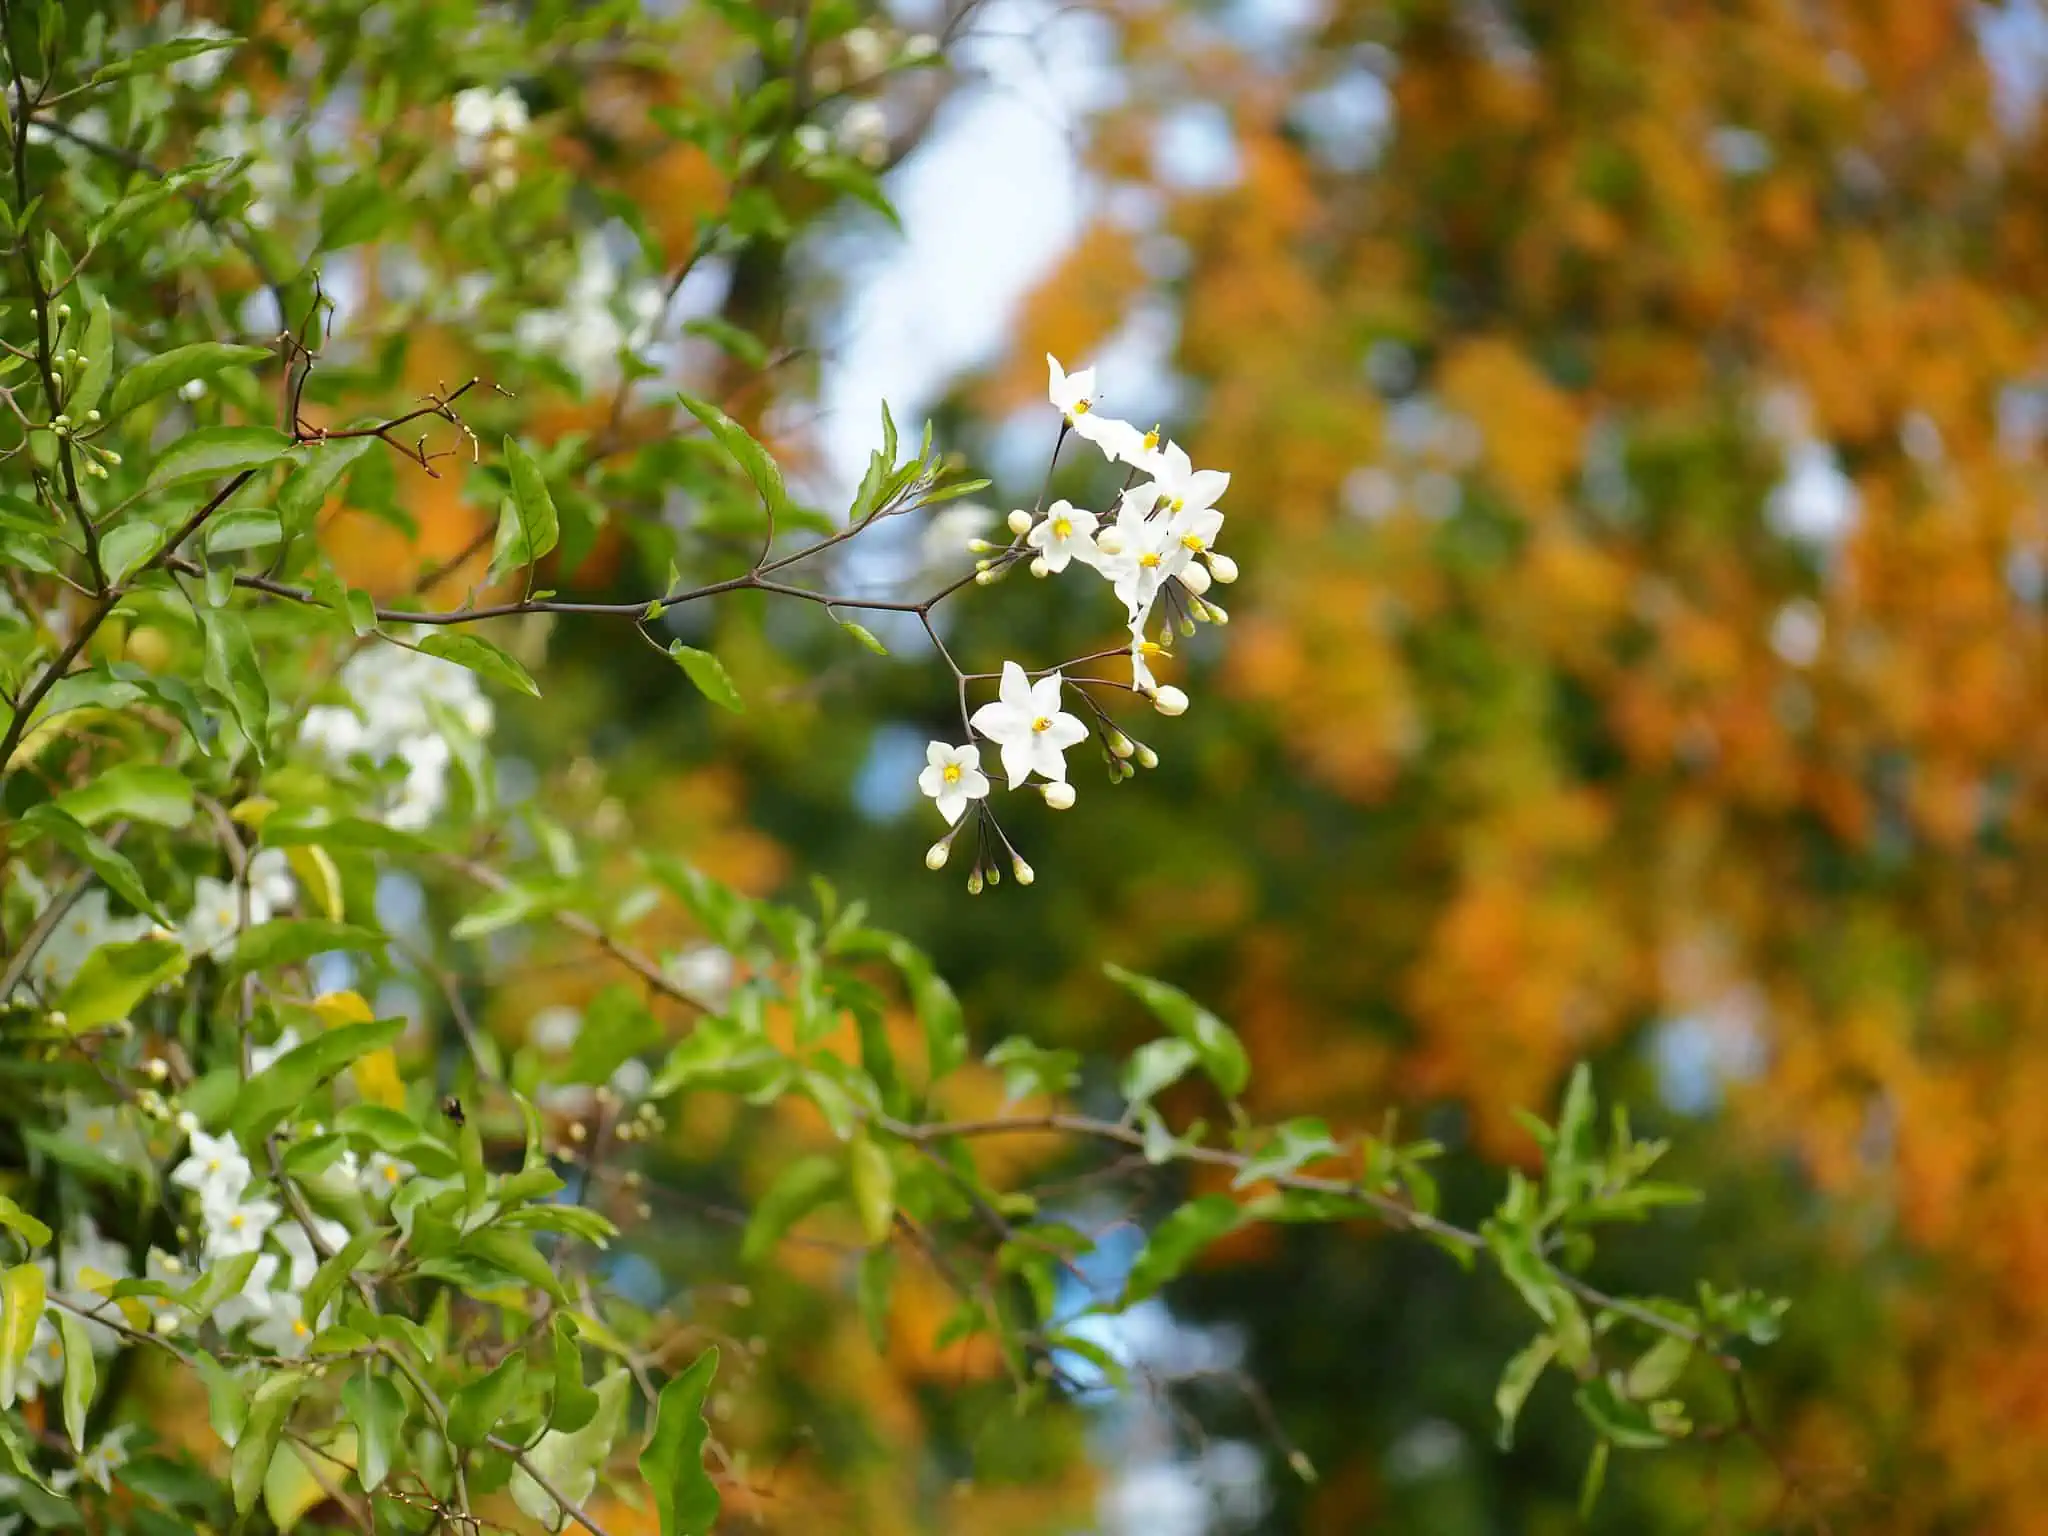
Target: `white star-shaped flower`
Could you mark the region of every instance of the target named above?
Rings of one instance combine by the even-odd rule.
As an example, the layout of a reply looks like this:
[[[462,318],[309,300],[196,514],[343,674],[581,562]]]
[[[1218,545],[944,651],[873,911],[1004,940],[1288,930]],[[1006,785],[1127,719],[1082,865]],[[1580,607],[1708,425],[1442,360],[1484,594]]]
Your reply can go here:
[[[234,1206],[246,1190],[253,1170],[231,1132],[215,1138],[201,1131],[193,1131],[187,1155],[171,1173],[171,1182],[198,1193],[204,1207],[224,1209]]]
[[[266,1234],[282,1213],[279,1204],[266,1200],[255,1200],[208,1207],[203,1212],[207,1225],[206,1252],[209,1259],[228,1257],[257,1250]]]
[[[1102,447],[1109,454],[1112,444],[1126,442],[1136,430],[1128,423],[1102,414],[1095,406],[1095,370],[1089,367],[1068,375],[1057,359],[1047,353],[1049,369],[1048,399],[1059,409],[1075,434]]]
[[[1146,637],[1144,619],[1142,615],[1130,625],[1130,654],[1132,659],[1133,685],[1139,692],[1150,695],[1156,692],[1158,685],[1149,665],[1153,659],[1170,654],[1167,647]]]
[[[1202,510],[1212,507],[1227,490],[1230,478],[1228,472],[1195,469],[1185,451],[1176,444],[1168,443],[1161,453],[1157,467],[1152,471],[1152,482],[1167,511],[1176,516],[1191,510]]]
[[[1001,676],[998,701],[982,706],[971,719],[972,727],[998,745],[1010,789],[1017,789],[1034,772],[1051,782],[1066,781],[1064,752],[1087,737],[1087,728],[1079,719],[1060,710],[1063,680],[1057,671],[1032,684],[1020,664],[1006,660]]]
[[[250,1331],[251,1340],[277,1355],[296,1358],[305,1354],[314,1332],[312,1324],[304,1317],[300,1295],[290,1291],[278,1291],[271,1294],[266,1312]]]
[[[957,824],[966,811],[970,800],[986,797],[991,784],[980,766],[978,748],[972,744],[956,747],[935,740],[928,745],[926,766],[919,775],[918,785],[922,793],[934,799],[938,809],[949,825]]]
[[[1077,557],[1090,564],[1094,555],[1093,536],[1098,520],[1092,512],[1075,508],[1065,500],[1054,501],[1043,520],[1032,527],[1026,537],[1026,545],[1036,551],[1047,572],[1055,574],[1061,572]]]
[[[1170,561],[1179,547],[1173,542],[1169,517],[1151,514],[1158,500],[1148,485],[1129,490],[1120,498],[1115,522],[1096,537],[1096,569],[1111,582],[1133,625],[1143,624],[1164,581],[1172,572]]]

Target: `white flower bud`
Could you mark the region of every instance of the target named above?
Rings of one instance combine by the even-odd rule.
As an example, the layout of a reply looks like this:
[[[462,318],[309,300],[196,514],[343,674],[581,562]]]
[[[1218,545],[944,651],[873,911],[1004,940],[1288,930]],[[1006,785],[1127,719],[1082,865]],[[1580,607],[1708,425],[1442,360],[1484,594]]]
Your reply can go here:
[[[107,478],[107,472],[104,466],[95,461],[86,464],[86,471],[89,477],[100,478]]]
[[[977,570],[974,580],[976,585],[987,586],[992,585],[998,576],[998,572],[985,567]]]
[[[1208,557],[1209,569],[1215,580],[1220,583],[1227,584],[1235,582],[1239,575],[1239,567],[1233,559],[1225,555],[1211,553]]]
[[[1154,707],[1160,714],[1168,716],[1179,716],[1187,710],[1189,703],[1188,697],[1183,690],[1171,685],[1161,687],[1153,696]]]
[[[1050,569],[1043,557],[1034,557],[1029,566],[1031,574],[1036,578],[1044,579],[1050,575]]]
[[[157,1313],[152,1321],[152,1328],[155,1333],[166,1336],[173,1334],[178,1330],[181,1321],[177,1313],[170,1311]]]
[[[160,924],[153,924],[148,932],[148,936],[151,940],[159,942],[167,941],[173,937],[170,931]]]
[[[71,313],[71,306],[67,303],[60,303],[57,308],[56,312],[57,316],[60,320],[68,319]]]
[[[1006,521],[1007,526],[1013,534],[1020,537],[1028,533],[1033,525],[1033,517],[1031,513],[1022,509],[1016,509],[1011,512]]]
[[[948,861],[950,854],[950,838],[935,843],[928,849],[924,859],[928,869],[934,871],[942,869]]]
[[[941,45],[937,37],[928,33],[917,33],[908,38],[904,45],[904,58],[913,61],[922,61],[936,57],[940,54]]]
[[[101,421],[102,417],[100,412],[96,409],[91,409],[86,412],[85,420],[90,424],[95,424]]]
[[[47,1016],[47,1022],[52,1029],[62,1030],[68,1027],[68,1016],[63,1010],[52,1010]]]
[[[161,1082],[167,1077],[169,1070],[168,1064],[160,1058],[151,1058],[144,1063],[143,1071],[152,1081]]]
[[[1041,793],[1046,805],[1055,810],[1064,810],[1072,807],[1075,802],[1076,796],[1073,786],[1063,781],[1044,784],[1041,788]]]
[[[1205,601],[1206,617],[1209,622],[1219,627],[1225,626],[1230,622],[1228,613],[1222,606],[1213,602]]]
[[[174,1123],[179,1131],[189,1136],[199,1129],[199,1123],[196,1116],[188,1110],[179,1112]]]
[[[204,379],[194,378],[181,385],[178,390],[179,397],[188,402],[195,402],[207,394],[208,387]]]
[[[1099,533],[1096,539],[1096,547],[1101,553],[1112,556],[1121,553],[1124,544],[1120,532],[1113,526]]]
[[[1021,858],[1013,855],[1012,869],[1013,875],[1019,885],[1026,886],[1030,885],[1036,877],[1030,865]]]
[[[1209,570],[1199,563],[1190,563],[1180,574],[1178,578],[1189,591],[1198,596],[1209,589],[1211,578]]]
[[[969,895],[978,896],[982,892],[984,884],[982,872],[978,869],[971,873],[966,884]]]
[[[1135,749],[1133,741],[1120,731],[1112,731],[1108,734],[1106,743],[1111,753],[1120,758],[1129,758]]]
[[[984,539],[976,538],[969,542],[967,548],[972,553],[984,555],[992,553],[999,547]]]
[[[71,420],[67,413],[59,413],[53,418],[52,427],[60,431],[68,429],[71,425]]]
[[[123,462],[122,456],[117,451],[109,450],[103,450],[104,462],[117,467]]]
[[[1155,751],[1146,745],[1140,745],[1137,750],[1135,760],[1142,767],[1149,770],[1156,767],[1159,760]]]

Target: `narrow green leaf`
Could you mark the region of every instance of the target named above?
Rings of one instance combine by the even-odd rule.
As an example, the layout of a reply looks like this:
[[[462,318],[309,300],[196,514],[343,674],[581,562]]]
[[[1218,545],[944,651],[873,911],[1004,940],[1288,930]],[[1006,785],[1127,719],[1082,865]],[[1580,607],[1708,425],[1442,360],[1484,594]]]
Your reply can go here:
[[[64,1360],[62,1408],[65,1427],[75,1449],[81,1453],[85,1450],[87,1417],[97,1386],[96,1365],[83,1321],[68,1311],[58,1315]]]
[[[243,930],[221,967],[228,978],[275,967],[300,963],[319,955],[338,951],[381,952],[387,943],[384,935],[374,930],[347,923],[307,918],[277,918]]]
[[[405,1020],[396,1018],[340,1025],[293,1049],[243,1086],[231,1110],[231,1123],[244,1144],[254,1146],[296,1109],[307,1104],[316,1090],[358,1058],[391,1045],[405,1028]]]
[[[871,1246],[886,1242],[893,1227],[896,1205],[896,1176],[895,1165],[887,1150],[864,1135],[857,1135],[851,1145],[848,1177],[855,1207],[866,1239]]]
[[[583,1381],[581,1352],[572,1325],[566,1315],[558,1312],[553,1321],[552,1369],[554,1382],[549,1422],[550,1430],[570,1435],[583,1428],[598,1409],[597,1396]]]
[[[236,1513],[247,1515],[260,1495],[273,1457],[298,1399],[309,1379],[295,1370],[269,1374],[254,1388],[247,1417],[232,1452],[230,1468],[231,1487]]]
[[[204,676],[209,686],[226,701],[237,724],[260,762],[264,756],[268,738],[269,692],[246,625],[240,615],[230,610],[202,608],[200,614],[206,641]]]
[[[455,663],[491,680],[533,697],[540,697],[540,690],[531,676],[520,663],[500,647],[477,636],[440,630],[421,640],[418,648],[423,652]]]
[[[723,663],[711,652],[691,647],[678,640],[671,643],[668,651],[699,691],[714,703],[734,712],[742,712],[744,705]]]
[[[514,437],[506,436],[504,450],[514,493],[512,503],[516,515],[517,535],[509,547],[502,548],[499,569],[507,572],[535,563],[554,549],[559,539],[559,517],[544,477],[536,461]]]
[[[156,460],[149,477],[150,488],[159,489],[190,480],[219,478],[263,468],[283,457],[293,447],[293,439],[273,428],[245,425],[202,428],[172,443]]]
[[[679,396],[680,401],[711,433],[713,437],[747,475],[770,514],[779,517],[788,510],[789,503],[781,472],[764,447],[741,426],[712,404],[684,394]]]
[[[657,1507],[661,1536],[710,1536],[719,1515],[720,1497],[702,1462],[709,1433],[703,1407],[719,1361],[716,1347],[706,1349],[688,1369],[665,1385],[658,1399],[654,1431],[640,1457],[639,1468]]]
[[[317,442],[302,449],[302,461],[279,489],[276,503],[279,518],[287,537],[310,531],[341,480],[354,463],[375,446],[374,438],[365,437]]]
[[[1177,1276],[1208,1245],[1238,1227],[1242,1218],[1241,1207],[1230,1196],[1210,1193],[1175,1210],[1156,1228],[1132,1265],[1121,1302],[1126,1308],[1152,1295]]]
[[[11,1408],[18,1395],[19,1372],[30,1350],[45,1303],[45,1282],[41,1270],[33,1264],[22,1264],[0,1273],[0,1408]]]
[[[12,1199],[0,1195],[0,1227],[5,1227],[19,1235],[30,1249],[47,1245],[52,1239],[53,1233],[46,1223],[24,1210]]]
[[[1194,1049],[1203,1067],[1227,1097],[1235,1098],[1243,1092],[1250,1075],[1249,1057],[1230,1026],[1179,989],[1108,962],[1104,972],[1138,997],[1162,1023]]]
[[[18,827],[31,837],[47,836],[96,874],[113,892],[143,913],[160,922],[164,916],[146,888],[139,872],[125,856],[88,829],[57,802],[46,802],[31,808],[19,818]]]
[[[220,39],[187,37],[131,51],[98,68],[90,78],[89,84],[103,84],[134,75],[166,72],[172,64],[204,54],[239,46],[242,40],[237,38]]]
[[[142,361],[125,371],[116,383],[105,415],[116,420],[137,406],[195,380],[207,379],[230,367],[258,365],[272,359],[271,349],[208,341],[181,346]]]
[[[1540,1335],[1510,1359],[1504,1369],[1496,1389],[1494,1401],[1501,1420],[1496,1438],[1499,1449],[1504,1452],[1511,1449],[1515,1424],[1528,1397],[1556,1353],[1556,1340],[1549,1335]]]
[[[742,1239],[741,1258],[744,1263],[756,1264],[769,1255],[786,1232],[805,1215],[843,1188],[843,1171],[835,1158],[815,1153],[786,1165],[756,1206]]]
[[[193,816],[194,792],[191,780],[175,768],[152,763],[118,763],[87,783],[58,796],[52,803],[89,829],[117,819],[137,820],[176,829],[188,826]]]
[[[1692,1341],[1674,1335],[1661,1338],[1636,1360],[1627,1373],[1623,1387],[1626,1396],[1637,1401],[1646,1401],[1662,1396],[1676,1382],[1690,1360],[1694,1347]]]
[[[76,1033],[125,1019],[139,1002],[157,988],[183,975],[190,963],[184,949],[175,939],[147,939],[138,941],[103,945],[90,954],[61,996],[57,1005],[66,1015],[67,1027]]]
[[[341,1393],[343,1406],[357,1433],[358,1478],[365,1491],[373,1492],[382,1485],[393,1466],[402,1441],[407,1414],[405,1400],[391,1379],[366,1369],[346,1382]]]
[[[889,652],[882,642],[869,630],[864,626],[851,620],[839,620],[841,627],[868,650],[879,656],[889,656]]]
[[[1186,1041],[1176,1037],[1147,1042],[1132,1053],[1121,1074],[1120,1090],[1124,1098],[1133,1105],[1145,1103],[1161,1090],[1180,1078],[1198,1059],[1195,1048]]]

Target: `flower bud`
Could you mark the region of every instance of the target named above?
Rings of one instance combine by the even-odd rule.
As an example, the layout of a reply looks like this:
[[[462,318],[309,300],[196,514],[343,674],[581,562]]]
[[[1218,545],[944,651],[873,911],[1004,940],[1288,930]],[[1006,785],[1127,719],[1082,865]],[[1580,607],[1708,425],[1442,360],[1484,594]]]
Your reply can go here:
[[[1183,614],[1176,620],[1176,626],[1183,637],[1190,637],[1195,633],[1196,625],[1195,619],[1191,615]]]
[[[1030,865],[1021,858],[1013,855],[1012,868],[1013,875],[1018,884],[1022,886],[1029,886],[1036,877]]]
[[[973,896],[978,896],[983,891],[983,878],[981,870],[977,869],[970,874],[966,884],[967,892]]]
[[[188,1110],[179,1112],[174,1122],[179,1131],[189,1136],[199,1129],[199,1123],[196,1116]]]
[[[1139,766],[1149,770],[1156,767],[1159,760],[1155,751],[1146,745],[1139,745],[1135,759]]]
[[[1028,533],[1033,525],[1033,517],[1031,513],[1022,509],[1015,509],[1007,517],[1007,526],[1014,535],[1021,537]]]
[[[85,420],[90,424],[95,424],[101,421],[102,417],[100,412],[96,409],[91,409],[86,412]]]
[[[985,555],[992,553],[999,547],[982,538],[978,537],[969,541],[967,547],[970,553]]]
[[[975,584],[983,586],[990,586],[998,579],[997,572],[985,566],[977,571],[974,578]]]
[[[1219,627],[1225,626],[1230,622],[1228,613],[1220,604],[1205,601],[1207,621]]]
[[[1172,685],[1167,685],[1160,688],[1153,696],[1154,707],[1160,714],[1168,716],[1179,716],[1187,710],[1189,703],[1188,697],[1184,691]]]
[[[52,1010],[47,1016],[47,1022],[52,1029],[62,1030],[68,1027],[68,1017],[63,1010]]]
[[[56,312],[57,316],[60,320],[68,319],[71,313],[71,306],[67,303],[60,303],[57,308]]]
[[[1046,805],[1055,810],[1064,810],[1070,808],[1075,802],[1076,795],[1072,786],[1063,781],[1045,784],[1041,788],[1041,793]]]
[[[938,56],[941,48],[938,38],[928,33],[917,33],[908,38],[904,45],[904,58],[913,61],[921,61]]]
[[[1096,539],[1096,547],[1101,553],[1114,556],[1123,551],[1123,542],[1120,532],[1113,526],[1099,533]]]
[[[205,380],[196,378],[190,380],[179,386],[178,395],[187,402],[195,402],[204,396],[209,391]]]
[[[118,467],[123,461],[122,456],[115,450],[103,450],[102,454],[106,463]]]
[[[163,1082],[168,1075],[169,1069],[167,1062],[160,1058],[151,1058],[144,1063],[143,1070],[146,1076],[156,1082]]]
[[[1198,596],[1209,589],[1211,578],[1209,570],[1199,563],[1190,563],[1180,574],[1178,579],[1191,593]]]
[[[950,854],[950,838],[935,843],[928,849],[925,858],[926,867],[930,870],[935,871],[942,869],[948,861]]]
[[[52,420],[51,426],[60,431],[68,429],[71,425],[71,418],[66,413],[59,413]]]
[[[1111,753],[1120,758],[1129,758],[1135,749],[1131,739],[1119,731],[1108,732],[1106,743]]]
[[[1036,578],[1045,579],[1050,573],[1050,569],[1043,557],[1034,557],[1030,563],[1029,568],[1032,575]]]
[[[1225,584],[1233,583],[1238,579],[1239,571],[1237,563],[1228,556],[1212,553],[1207,557],[1210,571],[1216,581]]]

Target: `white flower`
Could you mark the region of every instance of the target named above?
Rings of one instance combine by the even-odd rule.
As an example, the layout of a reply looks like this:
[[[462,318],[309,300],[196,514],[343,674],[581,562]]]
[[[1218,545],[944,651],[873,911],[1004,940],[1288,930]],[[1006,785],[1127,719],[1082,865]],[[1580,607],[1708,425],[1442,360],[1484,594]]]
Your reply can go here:
[[[32,969],[36,980],[48,990],[60,989],[73,979],[88,957],[96,950],[109,943],[131,942],[147,935],[151,924],[145,917],[115,918],[109,914],[107,892],[96,885],[75,902],[37,952]]]
[[[887,157],[890,142],[886,112],[878,102],[864,100],[854,103],[841,118],[837,127],[838,142],[844,152],[871,165],[878,164]]]
[[[208,385],[203,378],[195,378],[187,381],[179,387],[177,392],[181,399],[189,403],[198,401],[208,393]]]
[[[144,1278],[180,1291],[192,1282],[194,1277],[189,1269],[179,1257],[152,1246],[147,1255]],[[145,1295],[136,1299],[153,1314],[153,1323],[158,1333],[174,1332],[184,1325],[184,1315],[174,1302],[164,1297]]]
[[[919,791],[935,800],[938,809],[949,825],[957,824],[966,811],[970,801],[987,796],[991,784],[980,766],[978,749],[972,743],[956,748],[938,740],[928,744],[927,762],[918,779]]]
[[[303,1316],[301,1297],[292,1291],[278,1291],[271,1294],[266,1312],[250,1330],[251,1340],[280,1356],[296,1358],[304,1354],[313,1334],[313,1328]]]
[[[497,135],[511,135],[524,131],[530,121],[524,99],[513,89],[492,90],[485,87],[471,87],[458,92],[452,102],[452,125],[458,137],[470,140],[485,140]]]
[[[363,1172],[362,1183],[366,1192],[374,1196],[388,1196],[413,1170],[411,1165],[378,1152],[373,1154]]]
[[[1077,555],[1086,563],[1092,563],[1095,553],[1092,537],[1098,521],[1093,513],[1072,507],[1065,499],[1054,502],[1043,521],[1032,527],[1026,538],[1026,545],[1037,551],[1048,572],[1056,574],[1064,570]]]
[[[60,1493],[67,1492],[81,1481],[90,1482],[106,1491],[114,1491],[113,1474],[129,1460],[125,1443],[133,1432],[133,1425],[124,1425],[111,1431],[89,1451],[79,1458],[75,1470],[60,1470],[52,1474],[50,1484]]]
[[[65,1140],[83,1145],[102,1157],[124,1166],[139,1167],[150,1161],[141,1136],[121,1105],[93,1106],[76,1093],[66,1097]]]
[[[1194,469],[1188,455],[1177,444],[1168,443],[1160,455],[1160,462],[1151,479],[1168,512],[1177,517],[1185,512],[1205,510],[1213,506],[1227,490],[1230,477],[1227,472]]]
[[[1010,788],[1014,790],[1034,771],[1047,780],[1062,781],[1067,777],[1064,752],[1084,739],[1088,731],[1079,719],[1061,711],[1063,679],[1057,671],[1033,684],[1015,661],[1004,662],[997,701],[980,707],[970,722],[974,729],[998,744]]]
[[[296,1221],[278,1223],[270,1232],[270,1237],[286,1254],[290,1267],[286,1283],[294,1290],[303,1290],[313,1277],[321,1261],[312,1241],[305,1229]],[[315,1233],[330,1252],[337,1252],[348,1243],[350,1235],[346,1226],[329,1219],[313,1216],[312,1222]]]
[[[178,60],[168,67],[167,73],[174,82],[190,89],[203,90],[211,86],[219,77],[230,57],[231,49],[217,49]],[[200,18],[183,23],[176,40],[195,40],[224,43],[233,35],[209,19]]]
[[[576,1009],[557,1005],[540,1010],[529,1022],[528,1042],[536,1048],[551,1054],[564,1053],[572,1049],[581,1032],[582,1016]]]
[[[887,42],[874,28],[862,24],[845,33],[843,43],[851,66],[856,78],[864,78],[881,72],[889,62]]]
[[[1144,621],[1142,617],[1132,623],[1130,651],[1132,661],[1133,685],[1139,692],[1149,695],[1155,693],[1159,686],[1149,664],[1153,658],[1168,654],[1167,647],[1146,637],[1144,630]]]
[[[1092,564],[1111,582],[1133,625],[1143,625],[1178,553],[1185,558],[1185,552],[1173,539],[1169,517],[1151,515],[1157,499],[1149,486],[1140,486],[1120,496],[1115,522],[1096,541],[1098,555]]]
[[[287,856],[283,849],[269,848],[258,852],[247,862],[246,881],[254,898],[258,898],[271,913],[291,905],[296,897],[297,887],[289,867]]]
[[[792,136],[797,148],[805,157],[816,158],[828,152],[831,142],[830,137],[823,127],[814,123],[807,123],[797,127]]]
[[[237,1204],[248,1187],[252,1174],[251,1167],[232,1132],[216,1138],[198,1130],[191,1134],[188,1154],[171,1173],[171,1182],[196,1192],[204,1209],[227,1209]]]
[[[234,884],[203,875],[195,883],[193,906],[181,926],[180,937],[186,948],[196,955],[211,954],[235,936],[242,926],[242,892]],[[252,927],[268,921],[273,914],[269,900],[252,888],[248,893],[248,926]]]
[[[301,1041],[295,1029],[288,1026],[282,1030],[274,1042],[268,1045],[253,1045],[250,1052],[250,1071],[252,1076],[265,1072],[285,1055],[299,1047]]]
[[[338,763],[343,762],[367,746],[368,736],[364,722],[352,706],[319,705],[307,710],[300,727],[300,741],[329,760]]]
[[[224,1258],[259,1250],[264,1237],[282,1213],[279,1204],[266,1200],[237,1201],[203,1208],[206,1230],[205,1251],[209,1260]]]
[[[737,963],[731,952],[717,945],[705,944],[695,946],[668,960],[664,966],[665,973],[679,989],[701,1006],[714,1011],[723,1008],[734,981]]]
[[[280,1267],[280,1262],[276,1255],[267,1252],[259,1254],[241,1290],[220,1303],[212,1312],[212,1319],[225,1333],[268,1316],[271,1304],[271,1292]]]
[[[1087,367],[1069,376],[1056,358],[1047,353],[1049,369],[1048,398],[1061,412],[1075,434],[1098,445],[1106,454],[1144,438],[1128,423],[1102,414],[1095,407],[1095,370]]]

